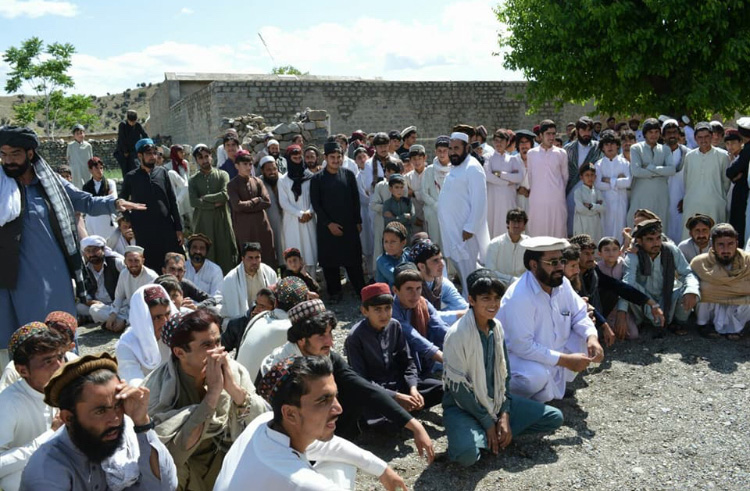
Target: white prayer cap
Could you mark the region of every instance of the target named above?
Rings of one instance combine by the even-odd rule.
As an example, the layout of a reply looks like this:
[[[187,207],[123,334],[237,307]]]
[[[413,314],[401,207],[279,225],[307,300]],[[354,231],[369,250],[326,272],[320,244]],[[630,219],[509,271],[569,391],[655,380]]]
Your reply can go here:
[[[106,242],[104,238],[100,236],[96,235],[91,235],[82,239],[80,243],[82,249],[92,246],[97,247],[106,247]]]
[[[739,118],[736,122],[736,123],[738,127],[746,130],[750,130],[750,117],[745,117]]]
[[[469,143],[469,137],[466,133],[458,132],[454,132],[450,134],[450,139],[455,139],[460,140],[466,143]]]
[[[276,144],[274,145],[279,145],[279,142],[275,139],[269,139],[266,144],[266,148],[271,147],[269,146]]]
[[[527,250],[539,252],[563,250],[571,244],[565,239],[546,236],[539,236],[523,239],[519,244]]]
[[[679,126],[677,120],[669,118],[669,119],[666,120],[662,122],[661,130],[662,132],[663,133],[665,129],[668,125],[672,124],[676,126]]]
[[[401,137],[404,138],[409,134],[412,132],[416,132],[417,130],[416,126],[409,126],[401,131]]]
[[[669,116],[662,114],[663,115],[659,115],[658,120],[663,123],[664,122],[669,119],[670,119]]]
[[[265,164],[271,162],[275,162],[275,158],[273,156],[269,155],[262,157],[259,163],[259,167],[262,169],[264,165]]]
[[[683,115],[681,118],[681,119],[685,124],[689,124],[691,120],[690,119],[687,115]]]
[[[136,245],[130,245],[124,248],[124,255],[126,255],[129,253],[137,253],[143,255],[144,251],[144,248]]]

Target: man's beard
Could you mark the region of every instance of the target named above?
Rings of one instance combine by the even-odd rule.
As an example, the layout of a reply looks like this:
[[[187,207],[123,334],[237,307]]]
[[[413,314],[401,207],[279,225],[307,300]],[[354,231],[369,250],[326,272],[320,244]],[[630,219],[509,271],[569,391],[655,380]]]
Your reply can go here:
[[[270,184],[275,187],[278,181],[278,176],[274,177],[269,177],[263,176],[263,181]]]
[[[717,260],[721,265],[726,266],[731,265],[734,259],[734,255],[728,258],[721,257],[723,256],[716,255]]]
[[[150,169],[153,169],[155,166],[155,161],[153,162],[146,162],[145,159],[142,163],[144,166]]]
[[[101,255],[95,255],[97,256],[92,256],[88,258],[88,262],[93,265],[97,265],[97,266],[103,263],[105,258]]]
[[[82,453],[90,460],[97,463],[101,462],[114,454],[118,448],[122,445],[124,438],[124,422],[118,427],[112,427],[100,435],[94,435],[80,424],[76,416],[74,416],[68,429],[71,440]],[[102,441],[103,436],[115,430],[119,430],[119,435],[115,440],[109,441]]]
[[[27,170],[31,164],[30,160],[27,157],[24,162],[24,163],[16,165],[15,163],[11,168],[11,164],[3,164],[3,168],[7,176],[11,178],[17,178],[23,175]]]
[[[579,143],[584,146],[588,146],[591,141],[591,136],[589,135],[582,135],[578,137]]]
[[[547,286],[552,287],[556,287],[560,286],[563,282],[563,271],[555,271],[555,273],[560,275],[553,278],[552,274],[548,274],[540,265],[535,276],[539,282]]]
[[[205,256],[201,254],[197,253],[190,255],[191,262],[195,263],[196,264],[203,264],[205,261]]]
[[[269,152],[269,155],[273,157],[278,160],[280,153],[281,152]]]
[[[453,154],[450,155],[450,160],[452,164],[452,165],[457,166],[461,165],[466,158],[468,154],[468,153],[465,149],[463,153],[459,155]]]
[[[138,267],[137,271],[133,272],[135,271],[132,270],[136,268],[130,269],[132,268],[128,268],[128,270],[132,276],[136,277],[140,275],[142,271],[143,267],[142,265]]]

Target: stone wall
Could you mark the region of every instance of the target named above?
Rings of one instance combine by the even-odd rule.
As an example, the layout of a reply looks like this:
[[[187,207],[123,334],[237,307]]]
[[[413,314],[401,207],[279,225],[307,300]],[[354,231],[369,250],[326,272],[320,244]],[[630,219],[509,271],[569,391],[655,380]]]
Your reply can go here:
[[[163,111],[163,102],[152,101],[152,120],[151,129],[154,133],[169,134],[175,142],[193,143],[217,136],[220,131],[221,115],[254,113],[261,114],[269,121],[287,121],[296,113],[310,107],[328,110],[330,117],[331,132],[349,134],[358,128],[368,132],[397,129],[413,124],[417,125],[420,140],[447,133],[456,123],[483,124],[491,131],[500,127],[515,129],[523,127],[530,128],[546,117],[561,123],[561,131],[565,123],[593,110],[592,102],[585,106],[566,104],[558,111],[553,104],[548,104],[535,114],[529,115],[524,96],[525,82],[420,82],[361,80],[272,79],[248,76],[246,81],[216,81],[182,99],[170,107],[169,118],[156,115],[156,111]]]
[[[40,143],[39,154],[52,166],[62,165],[66,163],[65,159],[68,142],[57,139],[43,141]],[[93,146],[93,154],[101,159],[107,169],[119,169],[117,162],[113,155],[116,148],[116,139],[108,139],[98,140],[94,139],[86,140]]]

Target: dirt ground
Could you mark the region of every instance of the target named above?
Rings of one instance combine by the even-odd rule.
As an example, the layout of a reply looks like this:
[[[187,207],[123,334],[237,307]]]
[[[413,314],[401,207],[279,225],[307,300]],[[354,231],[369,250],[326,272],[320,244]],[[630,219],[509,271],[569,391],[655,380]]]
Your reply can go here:
[[[430,467],[416,453],[410,432],[403,430],[395,434],[367,431],[355,442],[386,460],[405,480],[411,490],[553,489],[749,489],[750,479],[750,339],[746,336],[739,342],[704,339],[693,332],[683,337],[672,335],[657,339],[647,330],[638,341],[621,342],[606,351],[605,361],[575,380],[575,397],[556,402],[566,418],[563,427],[550,436],[519,436],[498,456],[485,455],[475,466],[467,469],[448,462],[444,455],[447,445],[439,406],[418,415],[433,439],[438,458]],[[336,348],[340,353],[349,328],[359,317],[358,304],[352,296],[332,308],[340,321],[335,333]],[[116,338],[99,328],[81,327],[80,338],[83,352],[112,351]],[[382,489],[376,478],[359,473],[357,489]]]

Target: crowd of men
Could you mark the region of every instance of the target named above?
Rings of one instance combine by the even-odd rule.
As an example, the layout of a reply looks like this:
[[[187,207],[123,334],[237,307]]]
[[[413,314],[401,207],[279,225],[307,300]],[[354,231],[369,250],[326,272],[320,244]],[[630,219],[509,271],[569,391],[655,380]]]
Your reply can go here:
[[[440,404],[450,460],[469,467],[486,454],[497,454],[519,434],[555,432],[564,416],[551,402],[571,396],[570,381],[604,357],[604,347],[645,333],[685,335],[692,321],[705,337],[739,340],[750,317],[750,257],[743,247],[747,242],[750,117],[727,130],[717,121],[690,126],[689,117],[599,122],[583,116],[558,137],[556,122],[545,120],[531,130],[487,129],[460,124],[435,139],[432,163],[414,125],[398,131],[332,136],[320,149],[298,137],[284,150],[270,134],[261,152],[243,148],[235,131],[226,132],[218,149],[196,143],[189,163],[182,146],[161,147],[148,137],[134,115],[127,114],[116,153],[124,175],[120,186],[104,176],[103,160],[93,155],[82,125],[74,127],[66,165],[54,168],[40,154],[38,137],[29,127],[0,127],[0,249],[7,261],[0,271],[0,347],[0,409],[0,489],[84,489],[243,490],[249,482],[262,489],[352,489],[358,469],[378,477],[386,489],[406,489],[403,479],[380,458],[352,443],[364,428],[411,431],[419,455],[434,460],[434,446],[419,417]],[[361,303],[362,318],[351,327],[340,355],[331,334],[338,321],[330,306],[342,301],[346,284]],[[119,336],[114,352],[78,357],[78,323],[92,323]]]

